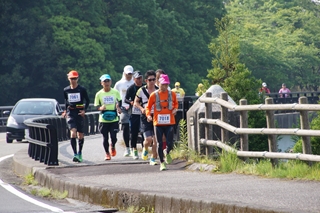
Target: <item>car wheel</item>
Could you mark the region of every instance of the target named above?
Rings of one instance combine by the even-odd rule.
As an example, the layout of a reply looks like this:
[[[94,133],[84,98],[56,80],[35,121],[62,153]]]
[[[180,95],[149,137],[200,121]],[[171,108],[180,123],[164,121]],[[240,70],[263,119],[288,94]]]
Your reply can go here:
[[[12,143],[13,141],[11,138],[10,140],[7,136],[6,141],[8,143]]]

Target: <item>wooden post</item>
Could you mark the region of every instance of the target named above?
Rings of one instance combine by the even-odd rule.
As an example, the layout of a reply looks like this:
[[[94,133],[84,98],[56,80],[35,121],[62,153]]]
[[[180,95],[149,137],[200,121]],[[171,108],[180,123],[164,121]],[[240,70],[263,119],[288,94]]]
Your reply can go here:
[[[300,123],[301,129],[308,129],[309,131],[310,127],[308,117],[308,111],[300,111]],[[311,144],[310,140],[310,136],[302,136],[302,142],[303,154],[312,154]],[[304,96],[299,98],[299,104],[307,104],[308,102],[307,97]],[[311,165],[312,163],[313,162],[309,161],[308,164]]]
[[[221,121],[228,123],[228,108],[221,106]],[[229,139],[228,135],[228,131],[222,128],[221,129],[221,142],[225,143],[228,142]],[[224,92],[220,94],[220,98],[226,101],[228,101],[228,94]]]
[[[241,135],[240,136],[240,150],[243,151],[249,151],[248,138],[248,134],[243,134]],[[241,111],[240,114],[240,128],[248,128],[248,112],[246,111]],[[239,102],[240,105],[247,105],[247,100],[245,99],[241,99]]]
[[[267,110],[266,112],[267,128],[275,128],[274,113],[274,111],[272,110]],[[277,152],[277,146],[276,135],[268,135],[268,138],[269,152]],[[265,100],[265,104],[273,104],[273,99],[271,98],[266,98]],[[271,160],[273,167],[277,165],[278,163],[278,159],[271,159]]]
[[[211,124],[206,124],[205,127],[205,133],[206,137],[204,137],[208,140],[213,140],[213,134],[212,130],[213,128]],[[208,119],[212,119],[212,103],[205,103],[205,118]],[[212,155],[213,153],[213,147],[211,146],[206,146],[206,156]],[[212,93],[210,92],[206,92],[206,96],[207,98],[211,98],[212,97]]]

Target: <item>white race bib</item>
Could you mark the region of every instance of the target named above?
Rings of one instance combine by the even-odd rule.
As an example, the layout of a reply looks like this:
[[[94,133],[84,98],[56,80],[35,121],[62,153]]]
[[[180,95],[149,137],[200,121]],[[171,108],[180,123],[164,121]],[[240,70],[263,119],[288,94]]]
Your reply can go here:
[[[74,102],[78,102],[81,101],[80,93],[68,93],[68,99],[70,103]]]
[[[104,97],[103,98],[103,103],[106,104],[114,104],[114,97],[112,96],[106,96]]]
[[[171,118],[170,114],[158,114],[158,124],[170,124],[171,123],[170,120],[170,116]]]
[[[180,98],[180,93],[176,93],[176,97],[179,98]]]
[[[138,108],[133,106],[132,110],[132,114],[141,115],[141,110]]]

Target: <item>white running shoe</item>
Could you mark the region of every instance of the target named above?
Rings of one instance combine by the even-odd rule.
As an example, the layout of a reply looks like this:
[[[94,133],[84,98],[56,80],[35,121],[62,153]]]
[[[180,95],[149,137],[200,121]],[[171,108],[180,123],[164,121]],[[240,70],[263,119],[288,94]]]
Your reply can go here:
[[[131,152],[130,148],[126,148],[123,156],[126,157],[130,157],[131,156]]]

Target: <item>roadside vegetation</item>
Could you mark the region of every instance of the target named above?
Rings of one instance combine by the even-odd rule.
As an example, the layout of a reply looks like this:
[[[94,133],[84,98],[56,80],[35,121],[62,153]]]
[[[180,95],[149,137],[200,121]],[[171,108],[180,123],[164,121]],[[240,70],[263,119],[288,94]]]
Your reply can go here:
[[[208,157],[201,154],[197,154],[194,150],[189,149],[188,144],[186,121],[182,119],[179,123],[180,131],[179,129],[180,139],[176,144],[175,147],[171,153],[172,157],[176,159],[181,159],[186,160],[189,164],[196,163],[207,164],[211,165],[215,165],[214,169],[210,172],[217,173],[233,173],[251,175],[255,175],[270,178],[280,178],[300,180],[309,180],[320,181],[320,163],[314,163],[310,167],[306,162],[297,160],[280,160],[277,166],[273,167],[270,159],[259,159],[257,158],[244,161],[242,159],[238,158],[235,152],[227,152],[221,149],[215,148],[215,156]]]
[[[25,188],[24,189],[33,195],[45,198],[59,199],[63,199],[67,197],[68,193],[69,192],[65,191],[62,193],[56,190],[49,189],[45,187],[40,187],[38,183],[34,178],[34,176],[31,172],[23,177],[23,186],[25,186]]]

